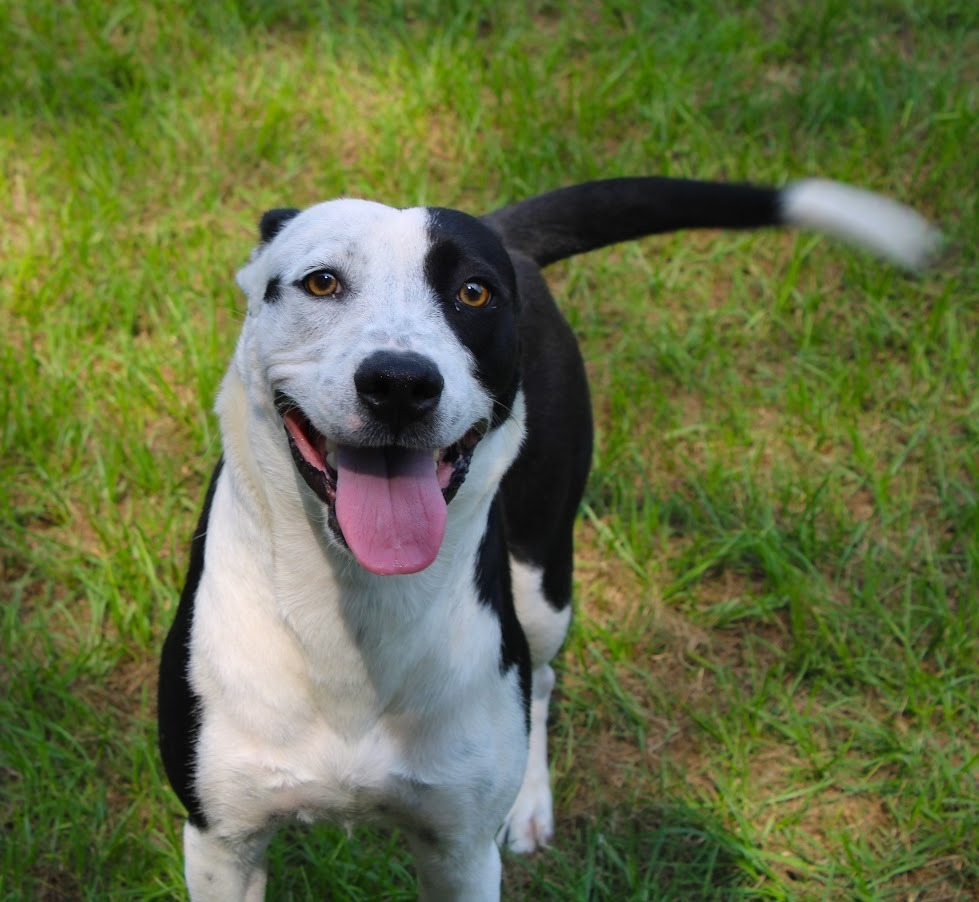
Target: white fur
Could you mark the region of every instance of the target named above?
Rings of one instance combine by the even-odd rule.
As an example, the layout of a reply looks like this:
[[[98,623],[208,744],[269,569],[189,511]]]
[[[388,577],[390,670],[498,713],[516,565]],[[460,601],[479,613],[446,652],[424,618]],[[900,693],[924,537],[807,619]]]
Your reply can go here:
[[[250,844],[229,845],[216,836],[200,831],[188,822],[184,825],[183,837],[185,860],[185,875],[190,897],[195,902],[222,902],[233,899],[245,902],[260,902],[264,899],[267,876],[263,858],[268,837],[258,837]]]
[[[527,763],[521,788],[498,838],[513,852],[527,854],[548,845],[554,834],[553,794],[551,789],[547,745],[547,728],[550,697],[555,681],[554,670],[546,664],[534,670],[530,718],[531,728]]]
[[[545,598],[542,585],[543,572],[540,568],[510,557],[510,564],[515,606],[530,647],[531,659],[535,669],[549,662],[557,653],[564,641],[570,623],[572,611],[570,602],[558,610]]]
[[[884,196],[850,185],[822,179],[806,179],[788,185],[780,194],[783,218],[786,224],[821,232],[855,243],[899,265],[912,270],[922,268],[934,257],[941,245],[941,234],[913,209]]]

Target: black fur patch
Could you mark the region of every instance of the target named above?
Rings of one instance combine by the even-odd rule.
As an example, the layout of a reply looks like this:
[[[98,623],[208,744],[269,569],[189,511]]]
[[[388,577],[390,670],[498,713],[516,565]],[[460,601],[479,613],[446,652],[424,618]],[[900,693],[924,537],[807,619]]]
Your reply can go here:
[[[477,377],[494,399],[493,427],[503,422],[509,415],[519,383],[518,360],[517,309],[518,301],[514,271],[509,255],[493,232],[474,217],[458,211],[441,208],[429,208],[429,232],[431,245],[425,261],[426,277],[442,304],[446,319],[462,343],[472,352],[477,364]],[[489,304],[480,308],[468,307],[457,298],[458,293],[467,280],[477,280],[488,286],[493,296]]]
[[[259,226],[260,237],[263,244],[270,241],[278,234],[288,221],[295,217],[301,210],[294,208],[278,208],[267,211],[262,217]]]
[[[513,596],[505,531],[499,507],[499,501],[495,499],[489,511],[486,530],[481,541],[476,564],[476,584],[480,602],[495,612],[501,624],[501,649],[500,668],[502,674],[515,666],[518,670],[528,732],[530,728],[531,665],[529,648],[525,634],[516,614]]]
[[[268,281],[263,299],[267,303],[275,303],[280,299],[281,291],[281,281],[279,277],[275,276]]]
[[[164,644],[161,660],[158,689],[159,746],[169,781],[188,812],[190,823],[201,829],[207,828],[206,819],[194,785],[196,765],[196,745],[200,727],[200,700],[189,683],[190,643],[194,603],[204,566],[206,537],[213,497],[223,465],[223,456],[213,470],[200,518],[192,540],[189,568],[174,621]]]

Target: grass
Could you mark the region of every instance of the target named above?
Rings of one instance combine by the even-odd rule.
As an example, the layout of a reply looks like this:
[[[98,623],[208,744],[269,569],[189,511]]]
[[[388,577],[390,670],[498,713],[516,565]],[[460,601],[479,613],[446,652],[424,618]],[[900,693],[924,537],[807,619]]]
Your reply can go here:
[[[243,315],[232,272],[246,258],[261,210],[353,193],[397,204],[438,203],[477,211],[551,187],[598,176],[650,173],[774,181],[811,173],[854,181],[912,202],[944,227],[950,243],[941,265],[917,280],[813,237],[775,234],[665,236],[554,266],[549,276],[586,351],[598,428],[595,466],[578,529],[577,620],[562,658],[551,740],[559,821],[555,847],[526,860],[506,856],[505,894],[512,899],[979,899],[979,446],[977,222],[979,16],[970,2],[624,4],[419,2],[308,4],[227,0],[37,2],[0,8],[0,195],[5,213],[0,239],[0,561],[4,603],[0,612],[0,897],[15,899],[169,898],[182,895],[179,805],[165,784],[155,750],[155,658],[173,610],[204,481],[219,449],[210,407]],[[290,833],[273,846],[270,898],[412,898],[414,878],[399,838],[319,830]]]

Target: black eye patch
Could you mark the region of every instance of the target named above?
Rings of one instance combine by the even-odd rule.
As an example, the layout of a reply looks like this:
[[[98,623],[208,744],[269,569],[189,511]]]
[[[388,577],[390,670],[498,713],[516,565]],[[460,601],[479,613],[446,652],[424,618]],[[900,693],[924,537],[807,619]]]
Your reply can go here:
[[[425,261],[425,276],[440,304],[447,322],[459,340],[472,354],[476,364],[476,376],[495,401],[494,425],[508,414],[518,386],[518,338],[516,324],[517,293],[515,271],[509,255],[493,232],[475,218],[461,212],[432,207],[429,211],[429,248]],[[459,296],[469,282],[488,290],[492,300],[483,305],[461,303]]]
[[[509,255],[493,232],[476,218],[459,211],[443,208],[429,208],[429,233],[431,243],[425,266],[426,277],[441,296],[455,296],[466,280],[472,279],[490,283],[495,293],[501,293],[515,301],[515,276]]]
[[[277,276],[273,276],[267,283],[263,299],[267,303],[275,303],[281,298],[281,279]]]

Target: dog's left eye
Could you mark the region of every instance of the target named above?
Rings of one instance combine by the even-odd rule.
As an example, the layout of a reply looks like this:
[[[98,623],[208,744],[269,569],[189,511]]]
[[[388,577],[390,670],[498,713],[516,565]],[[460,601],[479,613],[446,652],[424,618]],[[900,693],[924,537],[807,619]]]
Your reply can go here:
[[[325,297],[337,295],[341,290],[341,284],[339,280],[332,272],[321,270],[309,274],[302,281],[303,288],[310,294],[316,297]]]
[[[483,307],[487,305],[492,297],[492,293],[488,286],[483,283],[476,280],[468,280],[460,289],[457,295],[458,300],[470,307]]]

